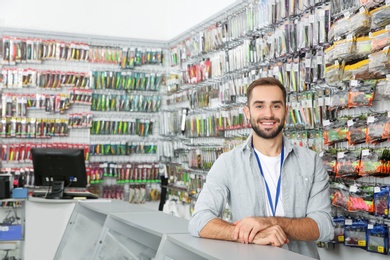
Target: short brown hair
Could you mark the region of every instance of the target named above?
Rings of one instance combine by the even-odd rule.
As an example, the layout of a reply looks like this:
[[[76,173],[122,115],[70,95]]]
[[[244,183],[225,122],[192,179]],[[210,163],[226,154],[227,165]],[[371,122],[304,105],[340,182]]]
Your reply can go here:
[[[287,93],[285,88],[281,82],[277,79],[272,77],[263,77],[265,78],[260,78],[252,82],[247,89],[247,94],[246,92],[247,100],[247,104],[249,107],[249,101],[251,97],[252,91],[256,86],[265,86],[267,85],[278,86],[281,90],[283,94],[284,101],[284,105],[286,105],[286,99]]]

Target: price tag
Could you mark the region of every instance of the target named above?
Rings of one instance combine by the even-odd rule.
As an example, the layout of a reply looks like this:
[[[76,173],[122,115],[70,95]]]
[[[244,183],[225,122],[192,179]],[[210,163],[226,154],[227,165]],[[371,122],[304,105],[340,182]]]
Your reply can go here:
[[[377,186],[375,187],[374,188],[374,193],[378,193],[382,190],[379,189],[381,188]]]
[[[324,128],[325,126],[329,126],[330,125],[330,121],[328,120],[324,120],[323,123]]]
[[[310,22],[309,24],[309,17],[302,17],[301,21],[304,26],[309,26]]]
[[[372,224],[368,224],[367,228],[369,229],[373,229],[374,225]]]
[[[315,21],[315,16],[313,15],[309,15],[309,21],[310,23],[314,23]]]
[[[349,189],[349,192],[354,193],[356,193],[358,190],[357,185],[351,185]]]
[[[373,116],[369,116],[367,119],[367,124],[370,123],[376,122],[375,121],[375,117]]]
[[[316,61],[317,59],[317,64],[319,65],[323,64],[323,56],[317,56]]]
[[[347,122],[347,126],[350,127],[354,124],[353,120],[348,120]]]
[[[310,68],[311,66],[311,59],[305,59],[305,66],[306,68]]]
[[[358,81],[356,80],[351,80],[350,82],[350,86],[358,86]]]
[[[329,97],[325,97],[325,105],[329,106],[331,103],[331,98]]]
[[[318,106],[323,106],[324,104],[324,99],[321,97],[319,97],[318,100]]]
[[[367,246],[366,245],[366,241],[364,240],[358,240],[358,246],[363,247]]]
[[[337,159],[345,158],[343,157],[345,156],[344,152],[338,152],[337,155]]]
[[[346,219],[345,221],[345,225],[352,225],[353,223],[352,224],[352,219]]]

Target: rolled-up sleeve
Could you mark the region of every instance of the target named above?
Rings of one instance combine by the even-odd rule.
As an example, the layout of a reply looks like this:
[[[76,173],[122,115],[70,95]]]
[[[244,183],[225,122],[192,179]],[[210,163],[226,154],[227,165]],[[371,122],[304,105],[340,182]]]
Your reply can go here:
[[[215,162],[209,172],[206,178],[206,182],[203,187],[196,202],[194,212],[190,220],[188,229],[191,235],[195,236],[199,236],[199,233],[207,223],[211,220],[215,218],[221,217],[222,211],[227,200],[229,194],[228,183],[228,171],[225,162],[225,156],[223,153]]]
[[[317,241],[327,241],[331,240],[334,236],[334,228],[331,215],[330,216],[331,208],[331,203],[330,203],[328,175],[325,170],[322,161],[317,154],[315,157],[315,173],[313,185],[310,194],[310,196],[307,208],[307,217],[311,218],[317,223],[319,230],[320,235]]]

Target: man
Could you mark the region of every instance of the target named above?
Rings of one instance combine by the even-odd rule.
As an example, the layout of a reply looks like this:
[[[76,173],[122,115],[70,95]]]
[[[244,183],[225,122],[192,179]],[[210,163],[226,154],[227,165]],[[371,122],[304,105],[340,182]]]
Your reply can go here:
[[[252,126],[252,133],[245,142],[231,151],[223,154],[218,158],[209,172],[204,186],[195,205],[195,210],[189,225],[189,230],[192,235],[200,237],[283,247],[300,254],[319,259],[317,248],[315,241],[326,241],[333,238],[333,227],[330,212],[330,202],[328,184],[328,177],[323,167],[321,160],[315,152],[305,148],[294,146],[282,133],[287,111],[286,104],[286,91],[283,85],[275,78],[260,78],[249,85],[247,92],[247,103],[244,109],[245,114]],[[228,201],[234,223],[226,222],[219,218],[226,203]]]

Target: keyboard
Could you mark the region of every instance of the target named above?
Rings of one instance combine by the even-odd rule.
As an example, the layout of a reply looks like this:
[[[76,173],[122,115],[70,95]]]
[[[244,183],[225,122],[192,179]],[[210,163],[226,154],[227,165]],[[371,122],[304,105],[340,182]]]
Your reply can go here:
[[[98,199],[99,197],[99,196],[95,194],[90,192],[80,191],[64,191],[63,194],[63,199]],[[47,191],[39,190],[35,191],[34,191],[32,195],[34,197],[38,197],[45,198]]]
[[[89,199],[98,199],[99,197],[99,196],[93,193],[89,192],[69,191],[65,191],[63,195],[65,197],[72,197],[74,199],[84,199],[82,198]]]

